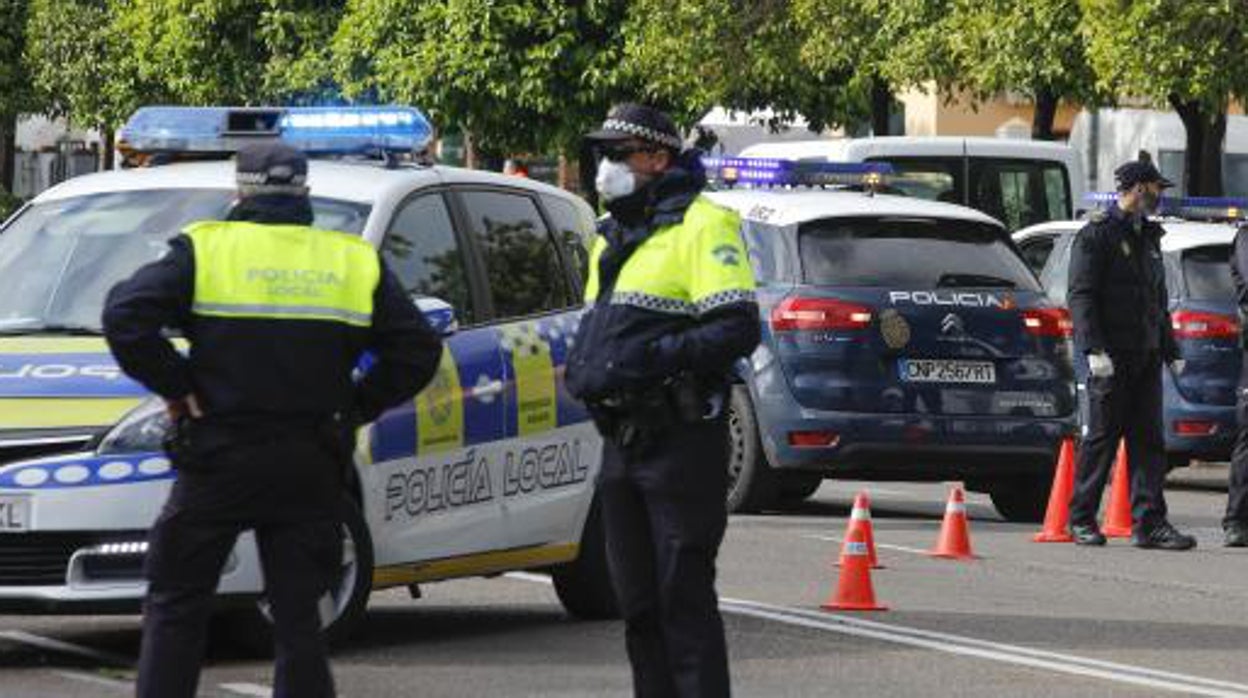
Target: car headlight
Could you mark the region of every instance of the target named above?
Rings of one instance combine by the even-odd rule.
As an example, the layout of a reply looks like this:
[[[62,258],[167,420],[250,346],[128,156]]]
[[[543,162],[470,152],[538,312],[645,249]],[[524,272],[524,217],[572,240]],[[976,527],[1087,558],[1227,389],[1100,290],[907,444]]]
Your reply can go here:
[[[142,403],[124,416],[102,439],[97,449],[98,455],[117,455],[161,451],[165,437],[171,427],[171,423],[164,400],[153,398]]]

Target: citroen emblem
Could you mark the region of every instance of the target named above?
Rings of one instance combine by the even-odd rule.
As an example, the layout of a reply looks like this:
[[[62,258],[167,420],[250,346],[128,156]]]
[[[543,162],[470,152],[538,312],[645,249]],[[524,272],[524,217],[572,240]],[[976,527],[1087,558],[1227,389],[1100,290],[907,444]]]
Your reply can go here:
[[[963,321],[958,315],[951,313],[945,316],[941,323],[941,334],[948,336],[961,336],[965,334],[965,329]]]

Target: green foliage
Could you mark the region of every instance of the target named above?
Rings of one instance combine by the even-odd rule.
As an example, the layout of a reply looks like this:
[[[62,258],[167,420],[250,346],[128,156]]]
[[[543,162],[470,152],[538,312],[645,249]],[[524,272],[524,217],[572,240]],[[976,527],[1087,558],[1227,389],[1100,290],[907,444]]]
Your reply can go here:
[[[1159,106],[1172,102],[1199,102],[1207,111],[1224,112],[1231,96],[1248,97],[1248,72],[1243,68],[1248,52],[1248,9],[1242,0],[1079,0],[1087,19],[1082,26],[1089,46],[1089,60],[1096,74],[1098,87],[1112,94],[1147,98]]]
[[[24,204],[24,200],[14,195],[4,188],[0,187],[0,222],[4,221]]]
[[[0,0],[0,119],[7,119],[36,107],[36,95],[32,87],[29,73],[22,58],[26,42],[26,26],[30,3],[26,0]]]
[[[625,0],[510,0],[351,0],[333,43],[334,73],[352,99],[414,103],[429,112],[437,123],[458,126],[472,133],[480,147],[497,152],[542,150],[551,147],[568,151],[592,124],[600,120],[610,104],[628,93],[617,68],[624,46],[619,30],[624,18]]]

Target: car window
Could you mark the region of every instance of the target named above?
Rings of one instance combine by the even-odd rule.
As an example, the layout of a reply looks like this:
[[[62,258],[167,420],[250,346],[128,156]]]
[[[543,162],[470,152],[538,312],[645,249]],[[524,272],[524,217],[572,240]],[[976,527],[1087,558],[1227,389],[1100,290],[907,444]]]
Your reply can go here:
[[[472,301],[464,257],[456,236],[449,210],[442,193],[434,192],[416,196],[402,205],[393,219],[382,243],[381,250],[384,259],[409,295],[435,297],[446,301],[455,309],[457,318],[461,323],[472,324],[479,320]]]
[[[1071,233],[1062,236],[1056,244],[1053,252],[1049,257],[1040,275],[1040,281],[1050,299],[1061,305],[1065,305],[1068,288],[1069,264],[1071,246],[1076,234]]]
[[[594,233],[594,220],[569,201],[553,195],[543,195],[542,198],[556,235],[563,247],[568,264],[574,268],[581,279],[586,278],[589,261],[588,249]]]
[[[1007,241],[1004,231],[994,225],[970,221],[920,218],[864,218],[815,220],[802,225],[799,230],[803,277],[807,283],[828,285],[931,289],[938,288],[1007,287],[1022,290],[1039,290],[1033,274]]]
[[[745,242],[754,276],[761,283],[797,280],[800,275],[796,270],[797,255],[793,248],[794,233],[792,228],[784,228],[754,220],[747,219],[742,222],[742,236]]]
[[[98,193],[35,203],[11,220],[0,237],[0,278],[4,279],[4,293],[0,295],[0,327],[54,324],[99,327],[105,296],[112,286],[131,275],[137,268],[162,256],[168,248],[166,241],[190,223],[202,220],[221,220],[228,212],[236,192],[225,189],[157,189]],[[371,209],[366,205],[313,197],[314,226],[359,234]]]
[[[491,191],[463,191],[461,195],[471,229],[482,255],[496,314],[501,318],[518,317],[570,307],[573,303],[555,244],[544,223],[534,201],[526,195]]]
[[[1231,245],[1216,245],[1188,249],[1182,253],[1181,262],[1182,274],[1189,299],[1202,301],[1229,301],[1235,299],[1235,291],[1230,269]]]
[[[1039,274],[1052,251],[1055,243],[1056,235],[1038,235],[1019,243],[1020,251],[1025,261],[1032,270]]]
[[[1010,231],[1043,222],[1070,218],[1071,213],[1067,172],[1061,162],[1051,161],[990,158],[970,158],[970,205],[1003,222]]]
[[[964,200],[963,187],[963,162],[962,158],[937,157],[880,157],[867,159],[873,162],[887,162],[892,166],[896,175],[895,181],[890,181],[889,186],[904,195],[930,200],[961,204]]]

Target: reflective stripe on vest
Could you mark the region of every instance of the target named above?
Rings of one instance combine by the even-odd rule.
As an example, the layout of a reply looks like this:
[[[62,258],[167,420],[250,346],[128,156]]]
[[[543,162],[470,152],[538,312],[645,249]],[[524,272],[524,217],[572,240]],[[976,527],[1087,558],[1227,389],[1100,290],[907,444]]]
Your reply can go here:
[[[380,264],[375,249],[358,236],[294,225],[264,225],[246,222],[203,222],[190,225],[185,230],[192,243],[195,260],[195,286],[192,313],[203,316],[331,321],[365,327],[371,324],[374,294],[380,278]]]
[[[669,314],[696,316],[727,304],[754,300],[755,283],[747,252],[740,235],[740,219],[736,212],[719,205],[700,195],[688,209],[681,223],[659,228],[636,249],[621,269],[609,301],[612,305],[626,305]],[[606,240],[598,235],[591,248],[589,277],[586,284],[585,298],[588,303],[595,302],[600,286],[599,263],[607,248]]]

